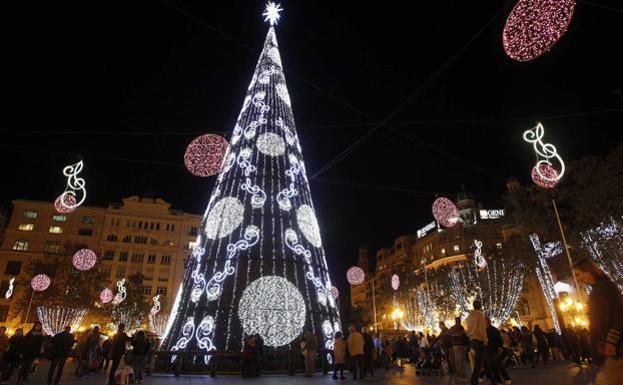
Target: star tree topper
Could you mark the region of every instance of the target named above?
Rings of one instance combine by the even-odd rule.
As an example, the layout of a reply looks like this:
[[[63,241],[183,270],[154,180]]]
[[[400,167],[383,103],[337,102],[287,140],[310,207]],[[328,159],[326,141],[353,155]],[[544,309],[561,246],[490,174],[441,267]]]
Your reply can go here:
[[[280,4],[276,4],[272,2],[267,2],[265,10],[263,14],[262,14],[264,17],[264,21],[268,21],[271,26],[276,25],[279,20],[281,16],[280,13],[283,9]]]

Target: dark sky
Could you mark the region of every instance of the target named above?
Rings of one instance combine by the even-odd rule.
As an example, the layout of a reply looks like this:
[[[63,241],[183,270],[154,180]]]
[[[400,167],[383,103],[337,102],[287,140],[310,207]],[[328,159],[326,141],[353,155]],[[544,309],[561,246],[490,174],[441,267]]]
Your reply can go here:
[[[491,21],[505,4],[497,1],[445,2],[404,2],[388,0],[367,6],[362,2],[330,1],[288,1],[277,32],[307,166],[310,176],[373,127],[371,119],[384,120],[396,107],[408,101],[387,126],[376,131],[349,156],[312,182],[312,191],[330,264],[340,276],[355,259],[358,245],[365,243],[374,251],[402,233],[411,233],[432,219],[430,207],[435,194],[454,196],[463,186],[487,204],[494,207],[509,175],[527,182],[534,155],[521,138],[522,131],[543,120],[548,141],[556,143],[564,158],[570,161],[587,154],[604,154],[623,140],[623,57],[621,50],[623,14],[579,3],[568,32],[550,53],[530,63],[517,63],[505,56],[501,42],[501,33],[509,6]],[[2,117],[0,156],[2,167],[1,203],[17,198],[53,200],[64,188],[60,169],[78,154],[85,157],[89,196],[86,204],[99,205],[151,189],[180,209],[201,214],[208,202],[213,180],[193,177],[181,165],[186,144],[200,133],[230,131],[237,116],[267,28],[260,16],[264,2],[235,0],[223,2],[170,0],[160,1],[19,3],[5,13],[4,90],[11,102]],[[617,1],[594,0],[603,6],[620,7]]]

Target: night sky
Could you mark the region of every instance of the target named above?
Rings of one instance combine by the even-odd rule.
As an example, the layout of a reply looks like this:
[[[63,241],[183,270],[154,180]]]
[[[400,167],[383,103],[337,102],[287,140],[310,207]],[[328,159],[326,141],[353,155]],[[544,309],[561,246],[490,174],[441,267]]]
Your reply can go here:
[[[347,157],[314,179],[311,186],[330,267],[338,277],[355,261],[358,245],[367,244],[372,252],[402,234],[412,233],[433,219],[429,208],[436,194],[455,197],[463,185],[488,207],[496,207],[509,175],[527,183],[534,156],[529,145],[521,141],[522,132],[542,119],[548,137],[568,162],[588,154],[605,154],[623,140],[623,56],[621,50],[623,13],[594,6],[621,7],[617,0],[578,4],[568,32],[551,52],[532,62],[518,63],[505,56],[501,42],[502,27],[514,2],[404,2],[389,0],[366,6],[363,2],[327,1],[287,1],[277,33],[307,167],[310,177],[362,136],[370,135]],[[238,114],[267,29],[260,16],[264,2],[235,0],[224,2],[166,0],[162,1],[21,3],[5,13],[4,90],[10,101],[2,117],[0,156],[3,175],[0,200],[4,205],[17,198],[52,201],[65,187],[60,169],[80,155],[85,158],[89,205],[97,205],[150,191],[182,210],[203,214],[214,180],[194,177],[184,169],[182,159],[185,147],[196,135],[209,132],[230,132]],[[386,125],[370,133],[377,123],[392,115]],[[413,11],[405,4],[418,4]]]

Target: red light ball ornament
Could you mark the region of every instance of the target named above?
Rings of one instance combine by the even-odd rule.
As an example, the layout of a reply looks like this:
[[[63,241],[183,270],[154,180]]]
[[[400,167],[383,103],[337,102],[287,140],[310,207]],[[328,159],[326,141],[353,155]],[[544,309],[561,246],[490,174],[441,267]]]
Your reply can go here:
[[[70,194],[63,194],[59,196],[55,199],[54,206],[57,212],[61,214],[68,214],[74,211],[76,207],[76,200],[74,196]],[[62,198],[62,203],[61,201]]]
[[[337,299],[339,296],[339,291],[336,287],[332,286],[330,289],[332,297],[335,299]]]
[[[89,249],[81,249],[76,252],[73,257],[73,264],[78,270],[85,271],[90,269],[94,267],[96,263],[97,259],[96,253]]]
[[[43,291],[47,289],[50,285],[51,281],[49,277],[47,275],[43,274],[39,274],[32,278],[31,283],[31,287],[36,291]]]
[[[440,197],[435,200],[432,206],[433,215],[438,222],[445,227],[451,227],[455,225],[459,222],[459,212],[455,204],[449,199],[444,197]]]
[[[215,175],[220,172],[224,159],[229,147],[227,140],[220,135],[210,134],[205,134],[194,139],[187,147],[184,157],[184,163],[189,172],[196,176],[203,177],[207,177]]]
[[[352,285],[358,285],[363,283],[365,279],[365,272],[360,268],[356,266],[350,268],[347,272],[347,281]]]
[[[112,301],[113,297],[113,293],[110,289],[106,288],[102,290],[100,294],[100,301],[103,303],[108,303]]]
[[[555,187],[561,179],[558,179],[559,173],[554,167],[549,164],[545,163],[539,163],[532,168],[531,176],[534,183],[543,188],[547,189],[551,189]]]
[[[515,6],[507,18],[502,37],[504,49],[508,56],[517,61],[527,61],[535,59],[550,50],[565,33],[573,15],[576,0],[520,0]]]

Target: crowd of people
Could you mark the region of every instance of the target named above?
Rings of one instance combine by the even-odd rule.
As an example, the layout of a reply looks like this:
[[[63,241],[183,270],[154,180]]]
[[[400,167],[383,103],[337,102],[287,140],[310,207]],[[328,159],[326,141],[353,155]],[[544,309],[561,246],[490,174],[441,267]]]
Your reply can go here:
[[[158,343],[149,339],[144,331],[138,331],[130,338],[125,332],[125,325],[119,324],[117,333],[110,337],[103,335],[98,325],[84,333],[72,334],[71,327],[67,325],[63,331],[53,336],[44,336],[41,323],[37,321],[25,336],[22,329],[17,329],[10,339],[6,334],[6,327],[0,327],[0,384],[6,385],[15,377],[17,385],[22,385],[36,369],[39,360],[46,359],[50,361],[47,379],[47,385],[59,385],[68,358],[73,358],[75,365],[75,376],[82,377],[95,373],[106,372],[110,365],[109,376],[109,384],[113,385],[119,382],[121,375],[131,376],[135,383],[142,383],[144,369],[149,367]],[[119,368],[122,361],[124,368]]]

